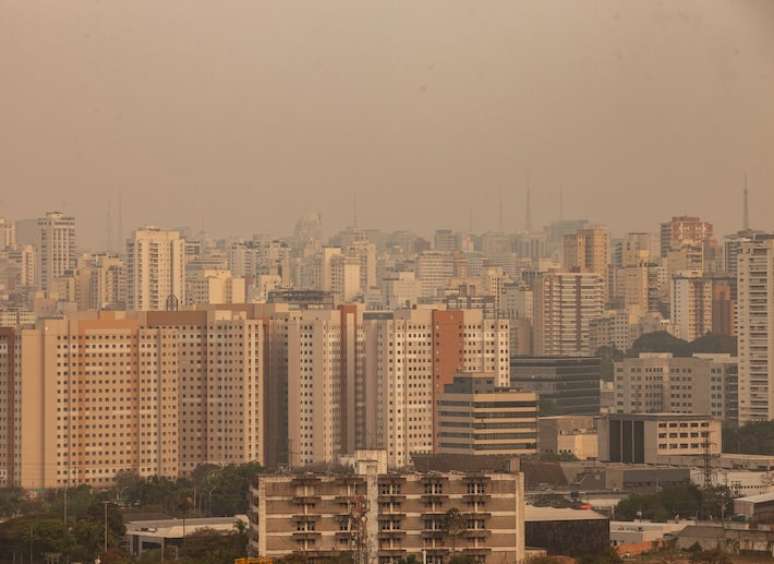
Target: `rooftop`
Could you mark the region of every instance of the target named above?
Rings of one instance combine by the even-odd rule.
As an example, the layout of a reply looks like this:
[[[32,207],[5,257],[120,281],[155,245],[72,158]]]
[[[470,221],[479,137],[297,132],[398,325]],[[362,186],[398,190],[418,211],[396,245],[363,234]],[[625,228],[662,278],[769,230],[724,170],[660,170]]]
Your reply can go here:
[[[768,493],[737,498],[733,501],[739,501],[757,503],[774,502],[774,492],[770,492]]]
[[[609,519],[605,516],[592,510],[586,510],[567,508],[541,507],[530,505],[525,505],[525,522],[532,522],[559,521],[587,520],[604,520]]]

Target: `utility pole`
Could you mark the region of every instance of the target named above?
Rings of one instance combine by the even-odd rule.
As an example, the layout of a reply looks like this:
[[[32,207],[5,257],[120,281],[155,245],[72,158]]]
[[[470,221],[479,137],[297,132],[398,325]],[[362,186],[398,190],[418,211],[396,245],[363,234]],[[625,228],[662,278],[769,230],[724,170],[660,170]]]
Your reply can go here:
[[[104,553],[107,553],[108,549],[108,505],[112,502],[108,501],[103,501],[104,509]]]

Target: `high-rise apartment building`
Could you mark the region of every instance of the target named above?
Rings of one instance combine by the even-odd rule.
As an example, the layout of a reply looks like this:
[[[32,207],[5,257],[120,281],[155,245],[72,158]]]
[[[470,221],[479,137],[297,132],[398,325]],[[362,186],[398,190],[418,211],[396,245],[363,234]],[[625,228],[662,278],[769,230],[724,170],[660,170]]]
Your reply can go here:
[[[507,320],[485,318],[482,310],[440,310],[417,309],[397,311],[393,314],[366,314],[365,319],[365,405],[363,425],[365,446],[387,450],[389,466],[400,467],[409,464],[411,453],[428,453],[433,451],[437,441],[433,434],[437,428],[437,399],[458,372],[487,372],[493,374],[498,386],[509,386],[509,333]]]
[[[590,335],[590,325],[592,320],[602,316],[604,309],[604,281],[601,276],[591,273],[569,273],[552,272],[539,275],[534,285],[534,350],[537,355],[556,356],[587,356],[592,355]]]
[[[671,318],[674,336],[690,342],[712,331],[713,317],[712,307],[713,303],[713,284],[711,279],[700,275],[687,272],[672,276],[671,303]]]
[[[75,218],[67,216],[60,212],[49,212],[42,218],[38,219],[38,273],[40,286],[44,290],[48,290],[53,280],[76,268],[77,260]]]
[[[437,401],[439,414],[438,421],[438,454],[497,455],[519,456],[537,453],[537,393],[530,391],[496,386],[494,375],[490,373],[468,373],[455,376],[453,383],[444,385],[444,390]]]
[[[244,303],[246,296],[245,279],[241,277],[235,277],[229,270],[217,270],[203,269],[205,270],[188,271],[186,278],[186,300],[189,305],[204,304],[233,304]]]
[[[188,311],[184,312],[88,312],[57,320],[41,320],[35,328],[0,331],[0,411],[4,416],[0,425],[0,462],[7,483],[30,488],[45,488],[84,483],[99,487],[109,485],[118,471],[131,470],[143,476],[158,475],[172,477],[188,473],[201,464],[236,464],[252,461],[263,462],[264,437],[263,414],[263,327],[260,321],[246,319],[242,313],[219,311]]]
[[[737,330],[739,365],[739,417],[741,424],[753,421],[766,421],[774,419],[774,342],[771,338],[774,334],[774,240],[743,241],[738,252],[737,305]]]
[[[450,229],[437,229],[434,234],[434,238],[433,249],[437,251],[448,252],[452,252],[460,250],[460,237],[458,233]]]
[[[287,334],[288,427],[289,461],[294,466],[333,461],[340,454],[353,451],[356,445],[357,423],[358,415],[365,417],[362,411],[364,400],[362,386],[363,348],[362,310],[355,306],[343,306],[334,310],[306,310],[285,321]]]
[[[6,248],[16,246],[16,235],[15,222],[4,217],[0,217],[0,251]]]
[[[660,251],[661,257],[667,257],[671,250],[678,249],[686,242],[692,242],[700,245],[713,238],[713,224],[702,221],[699,217],[683,216],[675,216],[668,222],[661,223],[660,230]]]
[[[448,252],[434,251],[427,251],[420,254],[416,260],[416,276],[422,285],[422,296],[426,298],[432,298],[436,297],[439,291],[447,286],[450,278],[454,277],[457,273],[455,267],[454,255]]]
[[[593,226],[579,229],[576,233],[564,236],[562,257],[564,270],[571,272],[580,272],[595,273],[603,277],[607,276],[610,259],[610,244],[608,228],[602,226]]]
[[[175,309],[185,302],[186,279],[185,262],[185,242],[178,231],[161,229],[154,227],[145,227],[135,231],[127,243],[128,306],[133,310],[148,311]]]

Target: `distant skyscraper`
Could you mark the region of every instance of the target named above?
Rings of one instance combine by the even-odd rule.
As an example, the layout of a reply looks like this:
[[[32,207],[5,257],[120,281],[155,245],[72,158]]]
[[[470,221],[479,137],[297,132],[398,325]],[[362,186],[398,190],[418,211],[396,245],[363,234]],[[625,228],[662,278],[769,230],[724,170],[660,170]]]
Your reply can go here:
[[[0,250],[10,247],[15,246],[16,242],[15,229],[15,224],[14,222],[3,217],[0,217]]]
[[[713,224],[703,221],[698,217],[680,216],[674,217],[670,221],[661,224],[660,233],[660,252],[662,257],[667,257],[671,250],[679,249],[684,242],[692,242],[700,245],[709,240],[713,237]]]
[[[128,301],[128,306],[135,310],[164,310],[174,303],[181,305],[185,303],[185,242],[178,231],[161,229],[154,227],[145,227],[135,231],[127,243]]]
[[[536,281],[534,291],[534,340],[535,354],[543,356],[584,356],[591,355],[590,325],[592,320],[602,316],[604,305],[604,280],[601,276],[591,273],[547,273],[539,276]]]
[[[774,331],[774,240],[742,241],[738,254],[737,295],[738,300],[737,313],[737,325],[739,368],[739,414],[740,424],[752,421],[766,421],[774,419]]]
[[[45,217],[38,219],[39,241],[38,239],[39,281],[42,289],[48,290],[54,279],[75,268],[77,263],[77,255],[75,225],[75,218],[66,216],[60,212],[48,212]]]
[[[671,319],[675,336],[690,342],[712,331],[712,308],[713,302],[712,279],[688,273],[672,276],[671,301]]]

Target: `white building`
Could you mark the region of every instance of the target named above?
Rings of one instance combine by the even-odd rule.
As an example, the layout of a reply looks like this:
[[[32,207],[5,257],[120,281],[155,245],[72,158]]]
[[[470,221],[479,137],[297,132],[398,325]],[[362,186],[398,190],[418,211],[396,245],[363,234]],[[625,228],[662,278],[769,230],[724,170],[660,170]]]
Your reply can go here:
[[[45,217],[38,219],[39,238],[38,243],[38,271],[40,287],[44,290],[48,290],[53,280],[76,267],[77,260],[75,222],[75,218],[67,216],[60,212],[48,212]]]
[[[165,310],[172,306],[176,307],[185,303],[186,276],[185,267],[185,242],[178,231],[160,229],[156,227],[145,227],[135,231],[127,243],[128,307],[135,310]]]
[[[567,273],[552,272],[542,274],[537,278],[534,289],[534,340],[535,354],[543,356],[589,356],[595,352],[591,350],[591,321],[602,316],[605,298],[605,281],[600,275],[592,273]]]
[[[738,254],[737,308],[737,328],[739,363],[739,418],[741,424],[753,421],[766,421],[774,419],[774,318],[774,240],[741,242]]]

